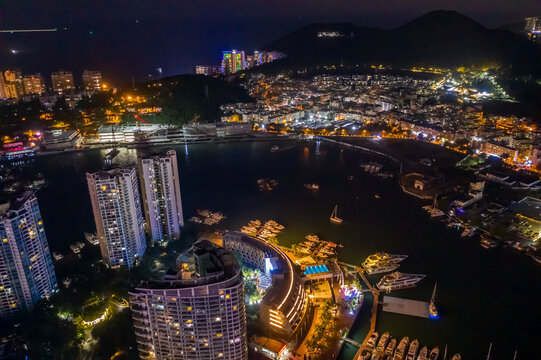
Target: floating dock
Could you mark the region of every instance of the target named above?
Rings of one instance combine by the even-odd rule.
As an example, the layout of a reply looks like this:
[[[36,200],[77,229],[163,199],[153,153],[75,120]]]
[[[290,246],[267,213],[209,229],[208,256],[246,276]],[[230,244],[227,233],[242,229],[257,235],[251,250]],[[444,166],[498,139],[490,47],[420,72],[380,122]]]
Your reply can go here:
[[[400,298],[388,296],[383,296],[383,311],[388,312],[420,317],[425,318],[429,318],[429,303],[421,301]]]

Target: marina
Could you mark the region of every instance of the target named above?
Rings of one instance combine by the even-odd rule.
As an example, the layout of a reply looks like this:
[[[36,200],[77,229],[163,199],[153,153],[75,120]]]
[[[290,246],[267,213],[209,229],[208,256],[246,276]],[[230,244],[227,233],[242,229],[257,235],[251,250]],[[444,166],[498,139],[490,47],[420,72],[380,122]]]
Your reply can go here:
[[[439,222],[431,220],[421,208],[421,202],[402,193],[400,188],[381,184],[382,180],[364,173],[357,167],[364,154],[359,152],[340,152],[336,145],[321,143],[326,155],[315,155],[313,144],[299,145],[289,152],[270,154],[268,143],[246,143],[238,144],[188,144],[189,156],[185,153],[184,146],[176,146],[182,173],[183,202],[185,214],[195,214],[197,209],[217,209],[228,216],[218,226],[225,228],[239,229],[253,219],[261,219],[262,226],[268,218],[286,226],[279,236],[281,246],[290,246],[303,240],[308,233],[317,234],[318,238],[344,244],[338,255],[341,261],[359,265],[370,255],[382,250],[392,254],[407,254],[409,258],[401,263],[400,272],[428,274],[415,288],[400,290],[400,297],[429,300],[435,281],[438,281],[437,306],[445,312],[445,321],[430,321],[425,318],[411,317],[406,328],[399,319],[402,315],[381,311],[381,305],[375,306],[372,294],[368,294],[359,319],[347,335],[354,341],[362,344],[371,326],[372,309],[376,307],[377,319],[373,329],[381,334],[388,331],[398,343],[403,336],[420,339],[420,346],[440,345],[442,359],[444,343],[456,352],[460,351],[464,359],[482,358],[490,341],[494,341],[494,348],[503,357],[512,358],[515,348],[520,350],[517,359],[539,358],[539,349],[529,346],[535,339],[536,319],[541,315],[528,299],[541,295],[538,286],[532,286],[530,279],[540,274],[539,265],[534,261],[499,247],[489,251],[482,248],[477,241],[462,240],[459,232],[449,231]],[[30,165],[33,173],[42,172],[50,185],[37,192],[51,249],[64,254],[70,252],[69,245],[82,237],[82,232],[94,229],[85,176],[85,171],[96,171],[101,168],[104,151],[93,150],[82,153],[78,152],[38,158]],[[260,192],[253,180],[262,177],[280,179],[280,186],[271,192]],[[352,360],[358,349],[347,342],[338,356],[338,360]],[[133,149],[121,149],[115,161],[135,161],[137,152]],[[72,229],[64,227],[65,219],[56,220],[59,205],[70,215],[70,221],[78,225]],[[329,212],[338,203],[338,216],[345,220],[339,227],[329,222]],[[456,329],[466,322],[477,337],[473,338],[458,335]],[[319,184],[320,189],[316,194],[303,188],[308,179]],[[531,329],[511,344],[506,341],[520,331],[519,327]],[[224,186],[229,190],[217,198],[208,189]],[[513,286],[517,294],[503,294],[495,290],[503,286]],[[76,196],[59,198],[54,195],[72,187]],[[83,250],[83,257],[97,251],[97,247]],[[302,169],[302,175],[292,177],[292,169]],[[71,273],[68,266],[59,275]],[[467,296],[473,292],[480,294],[478,298]],[[470,254],[470,259],[464,260],[464,254]],[[381,295],[375,302],[383,302]],[[523,298],[519,293],[530,294]],[[370,289],[363,284],[363,291]],[[509,303],[517,304],[510,309]]]

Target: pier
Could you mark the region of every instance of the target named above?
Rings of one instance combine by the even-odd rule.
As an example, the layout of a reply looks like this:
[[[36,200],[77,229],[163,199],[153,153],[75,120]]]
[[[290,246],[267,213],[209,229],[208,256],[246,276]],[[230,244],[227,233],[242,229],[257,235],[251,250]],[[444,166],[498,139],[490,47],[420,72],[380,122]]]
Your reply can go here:
[[[370,328],[362,344],[347,338],[343,340],[347,342],[358,347],[359,347],[354,359],[357,359],[366,346],[368,341],[370,337],[374,332],[376,328],[377,315],[379,302],[379,297],[380,293],[378,289],[373,286],[372,285],[365,276],[364,271],[361,267],[350,264],[339,262],[339,264],[348,268],[353,269],[358,273],[374,297],[371,317],[370,324]]]
[[[340,145],[340,146],[352,149],[359,150],[370,153],[388,158],[396,162],[399,162],[399,160],[392,156],[388,154],[361,146],[336,140],[330,138],[324,137],[320,137],[316,138],[322,140]]]
[[[419,317],[426,318],[430,318],[429,311],[429,302],[406,299],[388,296],[383,296],[383,311],[388,312]]]

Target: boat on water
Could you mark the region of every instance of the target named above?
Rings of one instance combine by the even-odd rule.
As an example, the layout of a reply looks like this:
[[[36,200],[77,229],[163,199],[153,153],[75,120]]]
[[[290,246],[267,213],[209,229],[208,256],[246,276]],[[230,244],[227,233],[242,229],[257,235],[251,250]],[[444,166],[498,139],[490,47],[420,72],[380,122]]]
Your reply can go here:
[[[465,228],[463,232],[461,233],[461,237],[470,237],[474,236],[477,232],[477,228],[476,227],[473,227],[469,228]]]
[[[370,275],[372,275],[386,273],[394,271],[400,267],[399,263],[381,263],[378,265],[376,265],[372,267],[367,268],[365,272]]]
[[[417,360],[426,360],[428,355],[428,349],[425,345],[419,352],[418,357],[417,355]]]
[[[64,258],[64,254],[63,256],[62,254],[55,251],[54,253],[53,251],[53,258],[58,261],[63,259]]]
[[[435,283],[435,285],[432,296],[429,306],[429,314],[430,318],[434,319],[438,318],[438,313],[437,308],[435,304],[435,297],[437,285],[437,283]]]
[[[342,219],[337,216],[337,205],[335,205],[333,212],[332,212],[330,217],[330,221],[337,224],[341,224],[343,221],[343,219]]]
[[[409,341],[409,339],[408,337],[404,337],[400,342],[398,346],[394,355],[393,360],[400,360],[404,359],[408,345]]]
[[[279,146],[272,146],[270,150],[272,152],[278,152],[280,150]]]
[[[413,341],[412,341],[409,347],[409,349],[406,356],[406,360],[415,360],[415,358],[416,358],[419,345],[419,341],[416,339]]]
[[[377,287],[381,290],[389,291],[404,288],[412,287],[416,285],[421,280],[427,276],[423,274],[412,274],[402,273],[397,271],[390,274],[383,276],[382,279],[378,282]]]
[[[389,333],[390,332],[385,332],[381,337],[377,344],[376,351],[381,354],[383,354],[385,350],[386,346],[390,336]]]
[[[304,186],[306,189],[312,190],[314,191],[319,190],[319,185],[315,183],[308,183],[304,184]]]
[[[395,350],[396,346],[397,340],[393,338],[394,339],[391,339],[385,349],[385,350],[384,354],[390,357],[391,356],[392,356]]]
[[[430,360],[437,360],[439,356],[439,349],[437,346],[431,350],[429,355],[428,358]]]
[[[376,345],[376,341],[377,341],[379,335],[378,332],[373,332],[370,337],[367,343],[366,348],[369,349],[374,349]]]
[[[95,234],[87,233],[85,231],[84,235],[85,239],[91,244],[94,245],[99,245],[99,241],[96,235]]]
[[[489,249],[497,247],[498,244],[497,241],[486,236],[482,236],[480,241],[480,245],[486,249]]]
[[[438,360],[438,356],[440,356],[440,348],[436,346],[435,348],[431,350],[429,355],[428,356],[428,360]]]
[[[461,360],[461,356],[460,354],[456,354],[450,359],[453,360]]]
[[[370,360],[372,355],[372,352],[370,350],[364,349],[361,353],[357,358],[357,360]]]
[[[409,256],[405,255],[390,254],[383,252],[378,252],[367,257],[367,259],[362,264],[364,268],[368,268],[376,266],[381,263],[398,263],[406,259]]]

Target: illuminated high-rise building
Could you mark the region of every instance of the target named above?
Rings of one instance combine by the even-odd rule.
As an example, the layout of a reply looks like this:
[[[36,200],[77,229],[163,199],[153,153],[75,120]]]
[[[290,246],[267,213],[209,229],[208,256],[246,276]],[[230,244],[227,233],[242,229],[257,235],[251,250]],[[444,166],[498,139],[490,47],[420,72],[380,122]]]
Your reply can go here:
[[[76,88],[75,87],[72,73],[67,71],[57,71],[59,72],[51,73],[51,77],[53,89],[57,94],[62,95],[66,95]]]
[[[97,92],[102,90],[102,73],[99,71],[93,71],[85,70],[83,73],[82,78],[83,82],[83,86],[85,90],[90,91]]]
[[[44,81],[42,76],[38,72],[38,74],[24,76],[23,80],[24,90],[25,95],[42,95],[45,91],[45,86]]]
[[[0,318],[8,317],[16,312],[30,310],[38,302],[49,297],[58,287],[55,273],[37,199],[31,190],[3,201],[0,206]]]
[[[244,283],[241,269],[232,253],[204,239],[194,244],[191,249],[177,259],[178,273],[173,275],[167,274],[160,280],[144,281],[130,293],[130,303],[138,350],[141,359],[170,360],[248,360]]]
[[[173,150],[169,150],[163,155],[152,156],[147,158],[139,157],[138,162],[140,179],[143,197],[143,203],[147,227],[152,240],[157,241],[168,239],[178,239],[180,235],[180,229],[184,224],[179,181],[179,176],[176,152]]]
[[[244,70],[246,67],[246,62],[245,55],[244,51],[230,50],[232,51],[223,51],[222,64],[222,72],[227,74],[230,73],[234,73],[238,71]]]
[[[23,78],[21,72],[16,70],[7,70],[3,72],[4,82],[4,92],[5,98],[21,99],[24,94]]]
[[[139,194],[137,174],[135,169],[114,169],[109,171],[102,171],[95,173],[87,173],[87,179],[100,248],[103,259],[110,267],[115,268],[122,266],[133,267],[138,258],[142,257],[146,249],[143,218],[140,198]]]
[[[541,39],[541,17],[530,17],[525,19],[525,29],[524,29],[529,38],[533,41],[540,41]]]

